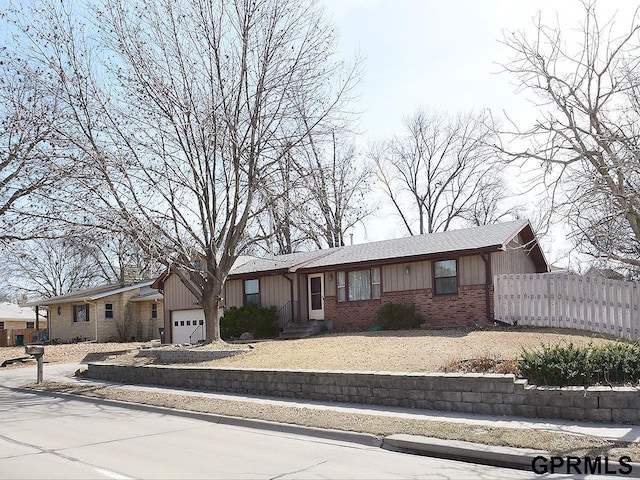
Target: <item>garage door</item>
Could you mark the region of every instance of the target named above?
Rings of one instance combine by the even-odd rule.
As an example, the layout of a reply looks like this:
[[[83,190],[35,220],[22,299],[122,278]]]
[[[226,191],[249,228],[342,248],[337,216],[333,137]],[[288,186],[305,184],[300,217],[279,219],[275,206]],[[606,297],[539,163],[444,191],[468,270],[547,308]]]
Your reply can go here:
[[[206,338],[206,334],[204,318],[204,311],[201,309],[195,309],[191,310],[171,311],[172,327],[172,342],[175,344],[186,343],[190,343],[194,344]]]

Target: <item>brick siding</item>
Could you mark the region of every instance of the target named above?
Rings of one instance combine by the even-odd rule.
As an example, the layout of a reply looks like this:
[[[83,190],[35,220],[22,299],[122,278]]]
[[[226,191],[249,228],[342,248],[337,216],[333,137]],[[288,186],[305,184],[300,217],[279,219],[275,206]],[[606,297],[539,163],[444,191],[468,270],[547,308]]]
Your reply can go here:
[[[333,322],[333,330],[338,332],[366,330],[374,325],[375,315],[378,310],[384,303],[389,302],[407,305],[415,305],[417,312],[423,317],[425,325],[435,327],[468,326],[479,324],[487,324],[493,321],[492,317],[487,320],[486,309],[486,294],[484,285],[459,286],[458,295],[434,296],[431,289],[425,289],[389,292],[382,292],[381,299],[352,302],[337,302],[337,296],[325,297],[325,318]],[[493,313],[493,286],[490,286],[490,317]]]

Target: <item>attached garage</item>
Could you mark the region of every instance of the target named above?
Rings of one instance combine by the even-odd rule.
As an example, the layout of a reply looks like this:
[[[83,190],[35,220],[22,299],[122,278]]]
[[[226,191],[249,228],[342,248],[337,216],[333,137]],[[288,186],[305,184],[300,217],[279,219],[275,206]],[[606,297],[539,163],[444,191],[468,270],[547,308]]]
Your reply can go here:
[[[204,311],[201,309],[193,309],[191,310],[177,310],[171,312],[172,336],[172,340],[173,344],[188,343],[194,344],[206,339],[206,328],[204,318]]]

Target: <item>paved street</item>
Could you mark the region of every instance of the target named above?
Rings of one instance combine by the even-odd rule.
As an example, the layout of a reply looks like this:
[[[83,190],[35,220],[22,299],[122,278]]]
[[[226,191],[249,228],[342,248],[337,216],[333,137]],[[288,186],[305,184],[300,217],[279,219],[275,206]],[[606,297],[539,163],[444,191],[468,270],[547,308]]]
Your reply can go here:
[[[89,478],[125,479],[130,478],[266,478],[371,478],[534,478],[530,473],[391,452],[378,448],[311,437],[217,424],[194,419],[70,399],[12,390],[10,386],[35,378],[35,369],[29,368],[0,371],[0,442],[0,478],[12,479]]]

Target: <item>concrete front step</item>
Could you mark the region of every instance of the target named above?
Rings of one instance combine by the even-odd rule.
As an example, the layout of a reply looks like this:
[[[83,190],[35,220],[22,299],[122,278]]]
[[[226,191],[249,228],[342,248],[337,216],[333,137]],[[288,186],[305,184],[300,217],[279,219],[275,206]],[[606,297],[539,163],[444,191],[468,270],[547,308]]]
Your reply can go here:
[[[314,331],[313,326],[309,325],[293,325],[289,326],[286,326],[283,330],[279,335],[279,338],[284,339],[291,339],[308,337],[312,335]]]

